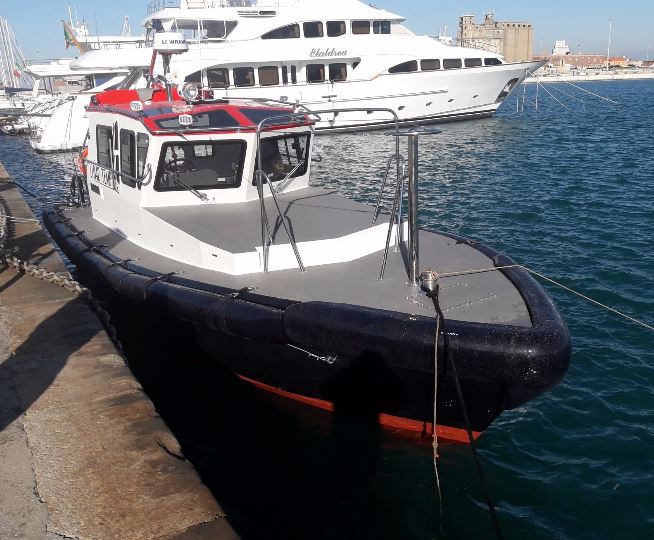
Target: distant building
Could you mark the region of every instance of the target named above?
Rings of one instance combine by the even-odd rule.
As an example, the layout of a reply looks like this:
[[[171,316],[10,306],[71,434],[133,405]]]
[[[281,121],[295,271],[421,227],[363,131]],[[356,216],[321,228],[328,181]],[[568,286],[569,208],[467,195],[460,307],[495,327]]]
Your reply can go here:
[[[555,42],[555,46],[552,51],[552,56],[564,56],[570,54],[570,50],[565,40],[559,40]]]
[[[494,21],[494,13],[488,11],[485,15],[483,24],[476,24],[473,15],[464,15],[460,17],[459,31],[457,37],[459,43],[463,46],[482,49],[491,52],[503,55],[507,62],[518,62],[531,60],[533,56],[533,38],[534,32],[533,27],[530,23],[522,22]]]

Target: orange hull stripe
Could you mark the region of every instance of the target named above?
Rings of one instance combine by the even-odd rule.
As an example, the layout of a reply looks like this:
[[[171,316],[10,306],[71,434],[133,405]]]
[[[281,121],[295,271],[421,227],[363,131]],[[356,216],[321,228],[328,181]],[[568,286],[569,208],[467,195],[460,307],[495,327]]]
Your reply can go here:
[[[328,401],[309,397],[283,390],[249,378],[242,375],[238,375],[239,378],[271,393],[281,396],[328,411],[333,412],[334,408],[333,403]],[[388,427],[421,433],[427,434],[431,434],[433,429],[433,424],[429,422],[424,422],[381,413],[379,415],[379,423]],[[464,443],[470,443],[466,429],[455,428],[447,426],[437,425],[437,437],[453,441]],[[483,432],[472,431],[473,439],[476,440]]]

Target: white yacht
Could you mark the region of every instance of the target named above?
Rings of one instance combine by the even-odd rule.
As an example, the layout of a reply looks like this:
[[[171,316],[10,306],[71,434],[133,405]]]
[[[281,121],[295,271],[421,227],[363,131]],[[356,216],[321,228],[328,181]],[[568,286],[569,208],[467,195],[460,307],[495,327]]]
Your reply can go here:
[[[32,105],[26,108],[26,114],[18,119],[19,122],[27,123],[29,127],[31,146],[36,150],[42,152],[69,151],[82,146],[88,130],[88,121],[85,111],[93,94],[106,89],[114,88],[125,79],[127,71],[119,68],[109,68],[93,70],[74,71],[70,69],[71,58],[46,63],[29,65],[26,70],[33,76],[35,81],[31,99]]]
[[[328,3],[319,3],[309,0],[179,0],[153,3],[144,24],[150,37],[160,30],[183,32],[190,46],[188,54],[171,59],[170,74],[173,83],[191,81],[217,97],[263,98],[304,105],[323,112],[316,129],[352,129],[389,124],[388,112],[376,109],[392,109],[403,123],[425,123],[488,116],[494,113],[515,86],[542,64],[538,62],[507,63],[499,55],[474,49],[451,46],[427,36],[417,36],[406,27],[402,16],[353,0],[334,0]],[[72,68],[87,69],[110,66],[152,70],[153,55],[148,47],[127,51],[92,51],[77,59]],[[348,108],[368,108],[367,112],[341,112]],[[337,114],[327,112],[336,108],[342,111]]]

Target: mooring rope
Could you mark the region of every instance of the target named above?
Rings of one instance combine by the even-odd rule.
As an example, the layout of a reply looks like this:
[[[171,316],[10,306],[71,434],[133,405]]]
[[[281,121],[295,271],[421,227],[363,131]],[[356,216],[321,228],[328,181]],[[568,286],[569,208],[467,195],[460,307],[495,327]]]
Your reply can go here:
[[[627,320],[650,330],[654,332],[654,326],[633,317],[607,305],[569,287],[535,270],[520,264],[502,266],[461,271],[442,273],[438,273],[438,278],[452,277],[498,271],[514,268],[520,268],[557,286],[571,293],[576,295],[589,302],[594,304]]]
[[[620,103],[585,89],[568,81],[562,81],[576,88],[577,89],[596,97],[612,103],[616,105],[620,105]]]
[[[438,296],[439,296],[438,276],[436,276],[437,284],[436,288],[432,291],[428,292],[427,295],[432,301],[437,314],[437,328],[443,326],[443,353],[445,361],[449,360],[458,400],[460,406],[466,429],[471,450],[484,496],[489,510],[496,537],[500,540],[504,538],[497,514],[495,506],[490,495],[485,476],[472,431],[470,420],[467,411],[455,361],[452,355],[448,355],[448,336],[445,326],[445,318],[440,307]],[[436,424],[432,430],[436,432]],[[435,339],[438,341],[438,332]],[[436,409],[436,403],[434,403],[434,409]]]
[[[442,496],[438,466],[438,444],[437,421],[437,408],[438,386],[438,354],[439,352],[438,345],[440,330],[440,314],[437,312],[436,321],[434,351],[434,392],[432,433],[433,439],[433,464],[434,468],[439,507],[439,523],[442,531],[442,518],[443,514],[442,503]],[[436,285],[438,288],[438,281]]]

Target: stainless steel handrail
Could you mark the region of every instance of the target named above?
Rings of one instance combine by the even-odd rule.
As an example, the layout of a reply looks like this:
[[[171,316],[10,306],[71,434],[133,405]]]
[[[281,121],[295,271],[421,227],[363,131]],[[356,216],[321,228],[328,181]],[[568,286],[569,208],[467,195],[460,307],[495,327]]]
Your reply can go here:
[[[148,163],[142,177],[138,178],[130,175],[99,164],[85,157],[82,161],[87,164],[105,171],[114,175],[120,178],[124,178],[141,186],[146,185],[151,181],[152,177],[152,169],[150,164]],[[145,182],[147,178],[147,183]]]
[[[306,271],[294,238],[289,229],[278,202],[276,191],[269,176],[261,169],[255,170],[255,177],[257,184],[257,188],[261,211],[261,220],[264,266],[264,272],[268,272],[269,253],[268,255],[269,245],[272,240],[265,205],[263,193],[262,177],[265,178],[270,190],[271,195],[277,210],[279,218],[291,245],[301,273]],[[261,133],[266,124],[272,124],[277,123],[281,120],[289,119],[291,121],[297,121],[298,117],[304,118],[304,115],[299,115],[295,113],[288,113],[286,114],[268,117],[260,121],[257,127],[256,134],[257,161],[258,167],[262,167],[261,144]],[[299,168],[299,164],[282,180],[285,181]],[[266,238],[266,229],[268,233],[268,238]]]
[[[393,161],[397,159],[401,160],[403,169],[405,166],[405,161],[403,156],[399,154],[389,156],[382,184],[380,188],[379,193],[372,220],[371,221],[370,226],[374,226],[378,218],[381,211],[381,206],[383,195],[386,185],[391,165]],[[402,175],[404,177],[404,170]]]

